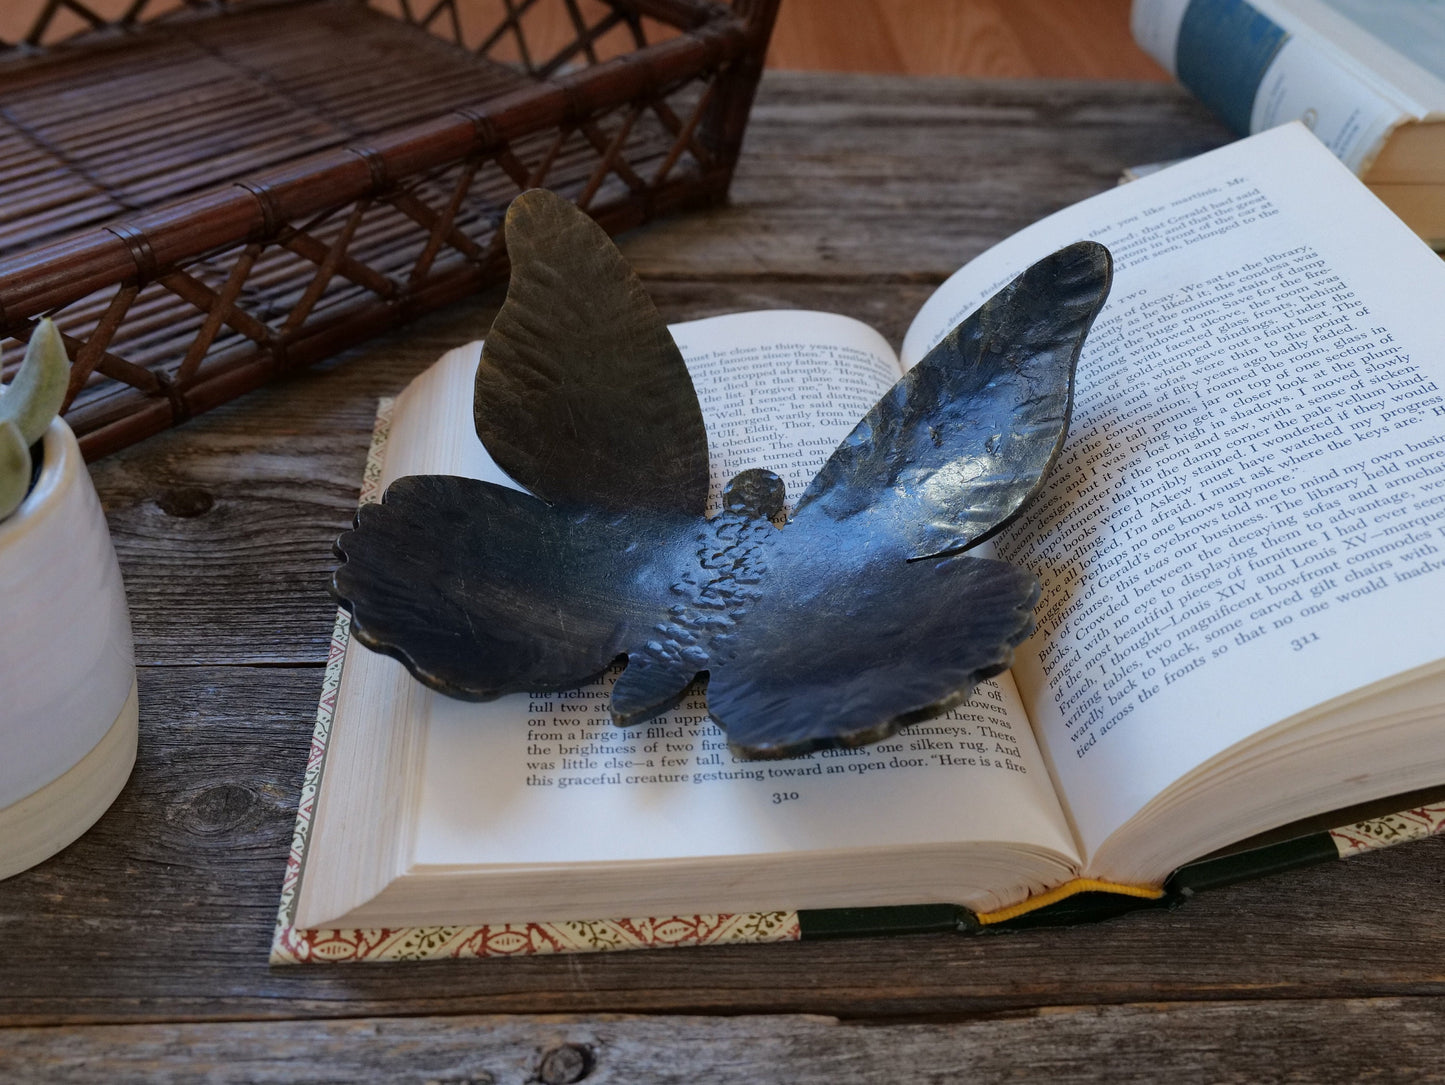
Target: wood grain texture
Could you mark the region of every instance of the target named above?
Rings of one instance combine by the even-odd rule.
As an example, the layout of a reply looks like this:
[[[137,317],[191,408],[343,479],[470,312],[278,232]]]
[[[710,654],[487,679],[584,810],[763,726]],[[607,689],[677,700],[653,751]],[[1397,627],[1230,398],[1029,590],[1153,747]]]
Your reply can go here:
[[[1163,81],[1169,77],[1132,41],[1128,25],[1129,0],[792,0],[781,8],[767,62],[774,68],[953,76],[1133,79]]]
[[[792,1085],[828,1085],[841,1081],[1019,1081],[1023,1067],[1072,1083],[1156,1079],[1163,1066],[1188,1067],[1210,1082],[1261,1083],[1304,1080],[1352,1080],[1349,1068],[1374,1068],[1389,1082],[1437,1081],[1439,1035],[1445,1027],[1445,1007],[1433,1000],[1378,999],[1213,1005],[1169,1004],[1058,1008],[1047,1013],[962,1022],[859,1027],[830,1017],[432,1017],[401,1020],[380,1018],[311,1023],[245,1023],[13,1030],[0,1057],[0,1074],[63,1085],[142,1080],[157,1085],[203,1080],[214,1085],[259,1085],[296,1080],[301,1067],[308,1083],[415,1085],[551,1085],[584,1080],[591,1085],[749,1085],[785,1081]]]
[[[756,112],[729,206],[693,214],[629,236],[623,250],[645,278],[784,278],[826,282],[912,281],[936,284],[985,248],[1042,216],[1113,185],[1125,165],[1196,154],[1229,138],[1213,117],[1181,91],[1142,84],[991,81],[963,85],[953,80],[857,76],[845,80],[795,75],[772,78]]]
[[[1143,913],[1093,927],[971,938],[942,936],[445,963],[269,969],[265,961],[334,610],[324,590],[332,539],[351,519],[377,396],[393,394],[448,347],[482,333],[501,298],[495,290],[315,370],[297,375],[98,463],[93,470],[127,579],[141,668],[142,736],[137,772],[109,814],[60,856],[0,884],[0,1025],[31,1026],[0,1033],[0,1079],[518,1081],[539,1077],[541,1054],[566,1040],[594,1049],[593,1081],[809,1081],[908,1078],[1158,1077],[1182,1071],[1219,1080],[1329,1079],[1332,1069],[1383,1067],[1400,1080],[1429,1076],[1445,995],[1445,839],[1201,895],[1177,912]],[[760,307],[812,307],[856,314],[896,342],[931,286],[965,260],[1026,222],[1111,183],[1122,165],[1205,147],[1228,138],[1178,91],[1161,85],[974,83],[786,75],[766,78],[730,206],[639,230],[623,243],[668,320]],[[699,1016],[654,1020],[509,1021],[456,1015],[620,1012]],[[725,1021],[729,1014],[826,1015]]]
[[[1167,81],[1168,75],[1134,43],[1128,26],[1129,0],[788,0],[781,9],[768,55],[770,68],[1000,78],[1081,78]]]
[[[433,963],[267,968],[266,955],[321,678],[319,667],[146,666],[141,671],[142,731],[138,769],[116,804],[91,832],[53,859],[0,885],[0,931],[13,951],[0,962],[0,1024],[520,1012],[821,1013],[853,1018],[946,1017],[1035,1010],[1039,1007],[1136,1002],[1445,995],[1444,839],[1201,895],[1177,912],[1143,913],[1099,926],[970,938],[943,936]]]

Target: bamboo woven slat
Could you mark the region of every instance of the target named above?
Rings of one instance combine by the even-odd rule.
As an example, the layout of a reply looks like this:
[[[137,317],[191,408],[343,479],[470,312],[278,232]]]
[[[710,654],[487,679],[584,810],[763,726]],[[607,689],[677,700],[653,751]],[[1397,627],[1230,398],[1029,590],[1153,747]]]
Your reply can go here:
[[[779,0],[497,0],[491,25],[467,23],[485,4],[432,0],[116,0],[106,9],[100,0],[46,0],[22,40],[0,43],[0,329],[7,372],[40,317],[55,317],[74,362],[65,413],[89,459],[113,451],[505,276],[506,257],[498,227],[507,204],[518,191],[543,184],[570,197],[614,233],[673,210],[717,202],[726,195]]]

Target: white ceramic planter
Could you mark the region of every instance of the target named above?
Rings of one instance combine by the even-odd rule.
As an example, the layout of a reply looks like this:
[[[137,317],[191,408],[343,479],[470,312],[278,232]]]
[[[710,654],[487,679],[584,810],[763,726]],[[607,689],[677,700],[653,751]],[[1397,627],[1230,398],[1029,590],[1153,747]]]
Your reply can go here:
[[[121,578],[102,511],[73,433],[57,418],[43,437],[43,466],[37,485],[14,514],[0,523],[0,879],[36,864],[70,843],[99,818],[125,784],[135,760],[138,711],[130,624]]]

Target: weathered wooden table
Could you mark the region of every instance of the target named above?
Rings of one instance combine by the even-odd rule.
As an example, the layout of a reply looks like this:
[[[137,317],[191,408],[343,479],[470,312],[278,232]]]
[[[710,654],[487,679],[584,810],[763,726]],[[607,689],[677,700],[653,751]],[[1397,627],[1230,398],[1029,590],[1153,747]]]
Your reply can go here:
[[[972,939],[946,936],[477,961],[268,969],[266,957],[334,610],[325,588],[332,539],[351,519],[377,396],[394,393],[447,347],[484,332],[501,298],[493,292],[337,361],[264,390],[93,466],[130,592],[142,692],[140,759],[131,783],[97,827],[58,857],[0,885],[0,1081],[415,1082],[710,1082],[1161,1078],[1178,1074],[1213,1080],[1423,1079],[1445,1072],[1445,839],[1206,894],[1176,913],[1145,913],[1094,926]],[[1041,215],[1113,184],[1122,166],[1200,152],[1227,136],[1179,91],[1163,86],[776,76],[765,80],[730,207],[653,226],[623,244],[670,320],[756,307],[817,307],[859,315],[896,341],[929,290],[969,257]]]

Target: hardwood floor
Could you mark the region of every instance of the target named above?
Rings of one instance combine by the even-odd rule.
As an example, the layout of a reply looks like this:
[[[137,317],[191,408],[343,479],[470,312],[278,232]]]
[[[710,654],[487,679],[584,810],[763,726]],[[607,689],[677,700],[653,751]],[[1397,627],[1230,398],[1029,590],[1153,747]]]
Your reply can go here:
[[[1128,29],[1129,0],[783,0],[767,62],[773,68],[988,77],[1166,80],[1168,76],[1134,44]],[[533,55],[545,55],[548,44],[570,40],[572,26],[565,4],[543,0],[527,10],[523,18]],[[11,41],[26,35],[46,0],[0,0],[0,39]],[[456,0],[461,25],[478,33],[499,21],[506,0]],[[62,7],[47,40],[80,30],[85,25],[79,14]],[[132,6],[134,0],[85,0],[87,8],[105,18],[119,17]],[[604,56],[632,48],[620,26],[598,48]],[[601,6],[598,0],[576,0],[589,24]],[[151,0],[146,14],[180,6],[183,0]],[[413,12],[432,11],[436,0],[410,0]],[[378,0],[378,7],[396,7],[403,0]]]
[[[768,59],[775,68],[985,77],[1036,77],[1165,80],[1168,75],[1135,45],[1128,29],[1129,0],[783,0]]]

